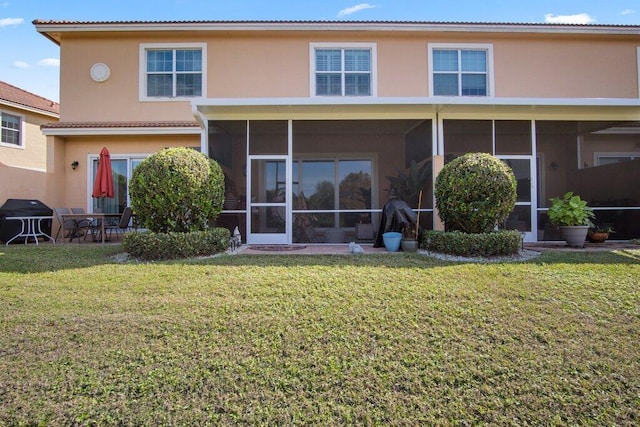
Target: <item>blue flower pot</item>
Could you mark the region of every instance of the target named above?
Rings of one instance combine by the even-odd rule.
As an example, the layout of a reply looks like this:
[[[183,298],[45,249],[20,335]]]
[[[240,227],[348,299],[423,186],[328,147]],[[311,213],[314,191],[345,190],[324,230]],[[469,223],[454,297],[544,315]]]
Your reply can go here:
[[[383,240],[385,247],[388,252],[397,252],[400,246],[402,235],[400,232],[387,232],[383,234]]]

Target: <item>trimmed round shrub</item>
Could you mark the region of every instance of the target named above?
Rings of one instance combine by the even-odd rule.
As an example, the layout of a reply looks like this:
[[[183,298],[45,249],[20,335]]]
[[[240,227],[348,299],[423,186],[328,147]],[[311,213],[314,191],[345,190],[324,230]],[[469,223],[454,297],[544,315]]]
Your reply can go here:
[[[455,230],[470,233],[487,233],[493,231],[498,224],[504,221],[515,206],[516,198],[516,179],[510,167],[500,160],[493,156],[485,153],[468,153],[447,163],[436,178],[435,189],[436,204],[440,217],[445,224],[448,230]]]
[[[164,233],[173,232],[188,232],[206,230],[222,210],[224,199],[224,175],[219,165],[205,155],[192,149],[180,147],[164,149],[144,160],[133,172],[129,188],[133,209],[141,225],[154,232]]]

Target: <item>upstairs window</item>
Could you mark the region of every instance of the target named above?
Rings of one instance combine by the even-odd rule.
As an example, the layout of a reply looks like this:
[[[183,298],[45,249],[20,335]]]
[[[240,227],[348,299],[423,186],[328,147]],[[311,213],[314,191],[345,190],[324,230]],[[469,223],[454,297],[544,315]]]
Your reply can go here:
[[[2,112],[0,112],[1,122],[1,136],[0,143],[16,146],[22,146],[21,130],[22,126],[22,122],[21,117],[14,115]]]
[[[201,44],[183,44],[171,46],[166,46],[154,44],[141,45],[141,99],[150,100],[183,99],[203,96],[205,92],[205,75],[206,53],[205,47]]]
[[[469,46],[459,47],[447,44],[439,45],[430,45],[430,85],[431,93],[435,96],[492,96],[491,72],[492,54],[490,46],[481,47]]]
[[[311,96],[375,96],[375,45],[365,44],[344,45],[328,44],[313,44],[311,49],[312,69],[311,85],[312,89]]]

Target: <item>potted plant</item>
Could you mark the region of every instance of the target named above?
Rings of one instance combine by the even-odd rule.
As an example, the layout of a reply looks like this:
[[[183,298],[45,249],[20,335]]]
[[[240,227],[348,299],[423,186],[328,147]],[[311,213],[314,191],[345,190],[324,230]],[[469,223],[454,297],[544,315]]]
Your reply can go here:
[[[604,243],[608,238],[610,234],[615,232],[613,227],[604,225],[595,225],[589,229],[588,234],[588,238],[590,242],[595,243]]]
[[[418,199],[418,208],[416,217],[416,221],[415,225],[409,223],[405,224],[402,231],[402,235],[401,246],[404,252],[417,252],[419,245],[418,238],[419,240],[420,207],[421,209],[422,196],[422,192],[420,189]]]
[[[418,246],[418,231],[417,227],[412,224],[405,224],[402,232],[401,247],[404,252],[417,252]]]
[[[589,228],[594,225],[591,221],[594,216],[593,211],[581,197],[570,192],[568,192],[561,198],[555,197],[550,199],[552,204],[548,211],[549,218],[552,223],[559,226],[562,232],[563,237],[569,246],[574,247],[583,247],[586,239]]]

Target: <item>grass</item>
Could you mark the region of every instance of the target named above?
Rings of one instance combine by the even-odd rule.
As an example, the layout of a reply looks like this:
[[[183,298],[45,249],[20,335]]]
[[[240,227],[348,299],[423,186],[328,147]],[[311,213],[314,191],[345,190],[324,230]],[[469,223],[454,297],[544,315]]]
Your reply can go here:
[[[15,246],[0,249],[0,425],[227,425],[231,424],[400,425],[466,425],[470,424],[535,425],[638,425],[640,414],[640,252],[547,254],[527,263],[469,264],[446,263],[416,255],[387,254],[360,256],[235,256],[148,264],[116,263],[112,256],[120,251],[119,246]]]

